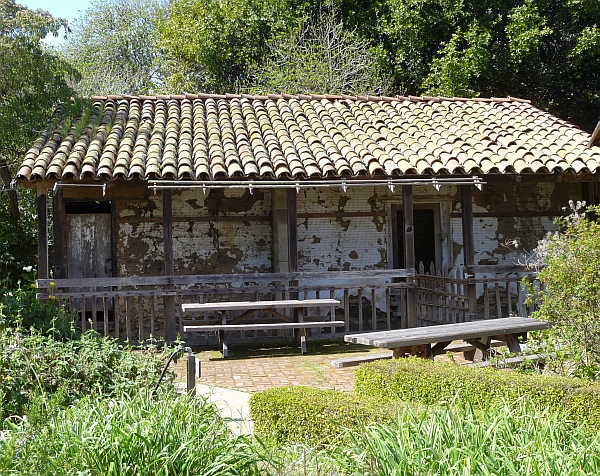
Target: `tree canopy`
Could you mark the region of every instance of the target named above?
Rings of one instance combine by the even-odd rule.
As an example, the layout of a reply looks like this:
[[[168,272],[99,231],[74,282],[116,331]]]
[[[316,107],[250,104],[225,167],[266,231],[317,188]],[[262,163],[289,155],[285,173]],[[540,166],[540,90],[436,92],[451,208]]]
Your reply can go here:
[[[160,54],[154,42],[154,26],[158,16],[163,8],[159,0],[92,0],[91,6],[70,26],[71,32],[69,39],[62,50],[62,55],[82,73],[82,79],[74,85],[82,96],[108,94],[151,94],[160,88],[162,81]]]
[[[36,135],[46,124],[57,102],[69,100],[73,94],[67,80],[75,75],[74,69],[54,53],[42,45],[42,40],[49,33],[58,35],[66,25],[66,21],[52,17],[49,13],[39,10],[33,11],[19,5],[13,0],[0,0],[0,162],[14,163],[22,158],[24,152],[34,139]]]

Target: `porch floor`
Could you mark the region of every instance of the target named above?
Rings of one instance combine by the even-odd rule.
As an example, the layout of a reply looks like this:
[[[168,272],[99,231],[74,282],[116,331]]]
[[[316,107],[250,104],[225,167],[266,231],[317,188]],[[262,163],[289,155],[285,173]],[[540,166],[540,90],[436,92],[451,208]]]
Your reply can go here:
[[[353,391],[355,367],[343,368],[335,368],[330,365],[330,360],[364,355],[389,354],[388,349],[367,349],[359,345],[336,342],[330,343],[318,342],[308,343],[308,354],[302,355],[297,347],[263,348],[248,349],[241,346],[230,348],[228,359],[223,359],[219,351],[213,350],[194,349],[196,357],[201,361],[202,377],[196,380],[197,384],[226,388],[248,392],[254,392],[281,386],[305,386],[323,389],[332,389],[344,391]],[[185,381],[186,358],[183,358],[170,368],[176,372],[176,381]],[[456,361],[463,361],[463,354],[456,354]],[[438,356],[435,360],[445,360],[447,356]]]

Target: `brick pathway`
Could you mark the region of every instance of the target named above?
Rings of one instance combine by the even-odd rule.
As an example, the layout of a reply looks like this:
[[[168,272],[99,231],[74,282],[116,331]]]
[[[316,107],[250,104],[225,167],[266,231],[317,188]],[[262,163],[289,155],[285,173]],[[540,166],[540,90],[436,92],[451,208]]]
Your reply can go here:
[[[229,348],[229,358],[223,359],[220,352],[213,350],[197,350],[194,355],[201,360],[202,376],[196,383],[251,392],[258,391],[273,387],[298,385],[326,389],[352,391],[355,367],[340,369],[332,367],[329,362],[333,359],[378,353],[389,354],[388,350],[372,349],[345,343],[310,343],[307,355],[301,355],[299,349],[290,347],[258,349]],[[185,357],[174,368],[177,374],[176,380],[185,380]]]

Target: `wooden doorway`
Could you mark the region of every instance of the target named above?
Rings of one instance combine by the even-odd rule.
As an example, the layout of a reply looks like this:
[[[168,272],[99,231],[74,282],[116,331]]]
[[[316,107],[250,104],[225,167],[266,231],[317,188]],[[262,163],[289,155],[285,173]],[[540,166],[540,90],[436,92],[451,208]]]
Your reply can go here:
[[[441,262],[440,215],[439,206],[434,204],[414,204],[413,216],[414,228],[414,238],[415,260],[416,266],[418,271],[419,264],[423,263],[425,271],[429,272],[431,265],[439,269]],[[403,226],[404,220],[403,211],[401,206],[397,206],[392,210],[394,223],[393,230],[394,260],[394,267],[401,269],[405,267],[404,238]]]
[[[67,275],[68,279],[79,278],[104,278],[112,276],[112,237],[111,203],[107,201],[93,202],[65,202],[65,236],[67,245],[66,262]],[[73,303],[75,308],[85,313],[85,320],[103,320],[105,306],[111,315],[106,314],[109,321],[112,321],[112,300],[97,298],[93,304],[91,298],[77,300]],[[96,310],[96,316],[92,316],[92,309]],[[96,289],[86,289],[84,291],[92,291]]]

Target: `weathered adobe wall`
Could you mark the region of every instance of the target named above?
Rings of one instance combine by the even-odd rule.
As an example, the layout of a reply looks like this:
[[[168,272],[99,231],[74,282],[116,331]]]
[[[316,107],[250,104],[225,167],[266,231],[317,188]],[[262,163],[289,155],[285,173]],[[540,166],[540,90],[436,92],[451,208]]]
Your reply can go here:
[[[298,263],[300,271],[383,269],[393,266],[394,235],[391,221],[393,206],[402,206],[402,194],[400,186],[392,193],[387,187],[349,187],[346,193],[334,188],[302,190],[298,196]],[[554,231],[558,228],[553,222],[553,216],[560,215],[569,200],[581,200],[581,183],[487,183],[481,192],[473,187],[475,264],[512,264],[517,259],[514,251],[504,246],[508,240],[516,240],[521,251],[531,251],[548,231]],[[436,238],[440,256],[437,265],[450,268],[464,265],[461,212],[460,189],[455,186],[443,186],[439,192],[429,186],[415,187],[413,189],[414,207],[437,207],[439,220]]]
[[[173,247],[175,274],[207,274],[257,272],[272,272],[271,192],[256,190],[252,194],[244,190],[212,190],[205,195],[198,189],[173,190],[172,200],[173,212]],[[148,191],[142,200],[116,200],[118,273],[122,276],[135,275],[164,275],[164,258],[162,216],[162,196]]]
[[[554,217],[564,214],[563,207],[568,206],[569,200],[582,200],[581,183],[567,183],[541,182],[539,183],[491,183],[484,186],[482,191],[473,188],[473,201],[475,256],[475,264],[487,265],[515,263],[518,257],[514,246],[506,247],[508,239],[516,241],[519,254],[531,252],[546,233],[558,230],[558,226],[553,223]],[[460,197],[459,193],[452,201],[452,254],[456,266],[462,266],[464,262]]]
[[[273,251],[272,198],[269,190],[256,190],[251,194],[245,190],[212,190],[205,195],[198,189],[173,191],[173,243],[176,274],[273,272]],[[383,269],[393,267],[393,250],[392,209],[402,205],[400,186],[393,193],[386,187],[349,187],[346,193],[337,188],[303,189],[297,196],[298,230],[298,267],[300,271]],[[509,264],[515,261],[516,255],[503,245],[507,240],[517,240],[520,250],[531,251],[545,233],[556,229],[551,217],[560,214],[570,200],[581,200],[581,183],[487,183],[480,192],[473,187],[476,264]],[[120,198],[115,200],[117,270],[120,275],[160,275],[164,273],[163,263],[162,196],[149,190],[142,198]],[[460,190],[455,186],[443,186],[439,192],[429,186],[415,187],[413,191],[415,207],[436,207],[439,211],[438,241],[440,253],[438,265],[448,267],[464,265],[463,253]]]

